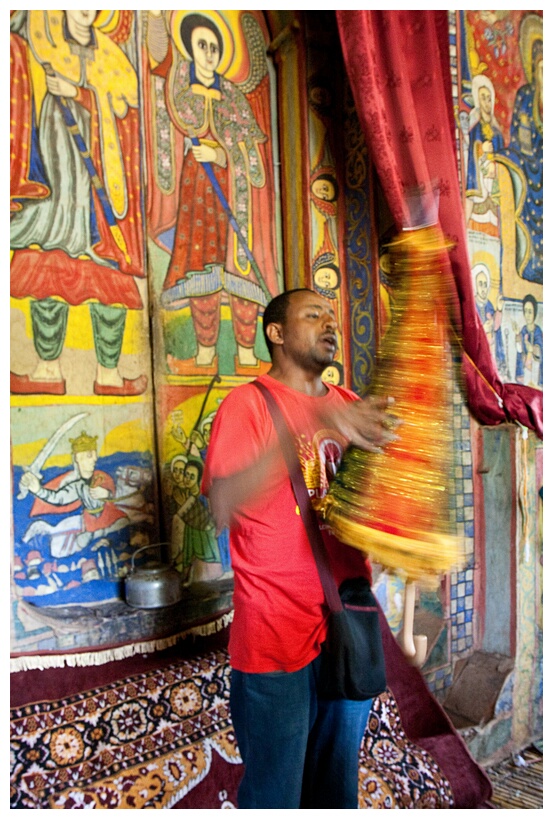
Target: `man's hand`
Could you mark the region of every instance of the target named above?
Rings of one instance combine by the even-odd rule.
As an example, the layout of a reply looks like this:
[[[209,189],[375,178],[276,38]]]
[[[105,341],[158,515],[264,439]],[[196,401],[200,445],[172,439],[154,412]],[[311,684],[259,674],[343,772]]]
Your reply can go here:
[[[342,408],[326,412],[323,418],[324,422],[342,434],[352,445],[364,450],[378,453],[383,451],[383,447],[400,437],[395,433],[396,428],[402,423],[400,419],[389,411],[395,400],[389,397],[379,398],[370,396],[364,400],[350,402]]]
[[[19,485],[20,489],[25,488],[33,494],[36,495],[40,489],[41,483],[37,476],[31,472],[25,472],[21,477]]]
[[[66,98],[75,98],[77,95],[77,87],[73,84],[59,76],[55,75],[46,74],[46,82],[49,93],[55,96],[62,96]]]
[[[100,486],[95,486],[90,488],[90,494],[93,499],[98,500],[103,500],[108,499],[111,495],[110,491],[106,487]]]
[[[196,160],[199,162],[215,162],[217,158],[217,154],[216,150],[212,147],[204,144],[198,145],[192,145],[192,151]]]

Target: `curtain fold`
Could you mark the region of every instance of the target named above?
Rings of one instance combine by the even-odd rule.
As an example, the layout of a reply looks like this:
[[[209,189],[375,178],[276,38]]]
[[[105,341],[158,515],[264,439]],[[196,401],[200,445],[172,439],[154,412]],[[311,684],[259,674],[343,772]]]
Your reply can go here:
[[[503,384],[498,375],[485,332],[477,313],[472,286],[463,207],[458,174],[449,55],[449,28],[447,11],[385,11],[352,10],[336,12],[344,60],[361,126],[397,229],[416,227],[430,223],[439,223],[446,237],[454,243],[449,258],[457,296],[455,308],[469,408],[481,424],[492,425],[507,421],[517,421],[543,437],[543,396],[541,391],[515,384]]]

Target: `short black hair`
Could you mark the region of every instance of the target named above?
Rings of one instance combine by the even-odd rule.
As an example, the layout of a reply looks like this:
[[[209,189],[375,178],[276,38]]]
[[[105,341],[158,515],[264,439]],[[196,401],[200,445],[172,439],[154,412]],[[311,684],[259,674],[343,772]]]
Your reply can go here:
[[[190,14],[183,19],[181,24],[180,31],[183,44],[190,57],[193,58],[191,37],[193,30],[199,27],[204,27],[213,32],[217,39],[219,47],[220,57],[222,59],[223,51],[223,41],[221,33],[215,23],[209,18],[201,14]]]
[[[273,353],[273,346],[267,335],[267,328],[269,324],[274,323],[285,325],[290,295],[297,292],[314,292],[309,288],[297,288],[285,291],[271,300],[265,309],[263,317],[263,331],[266,344],[271,358]]]

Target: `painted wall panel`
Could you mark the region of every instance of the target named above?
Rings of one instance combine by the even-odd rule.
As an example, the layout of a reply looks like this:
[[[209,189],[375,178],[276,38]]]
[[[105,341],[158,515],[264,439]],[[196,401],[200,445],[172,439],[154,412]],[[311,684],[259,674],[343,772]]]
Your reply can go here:
[[[143,151],[137,21],[133,11],[12,11],[10,39],[11,61],[11,345],[12,569],[12,648],[13,652],[60,651],[79,642],[78,633],[89,629],[86,607],[122,601],[123,580],[136,547],[159,540],[154,441],[144,210]],[[117,642],[119,629],[107,630],[103,637],[92,637],[92,642]],[[59,614],[72,612],[70,636]]]

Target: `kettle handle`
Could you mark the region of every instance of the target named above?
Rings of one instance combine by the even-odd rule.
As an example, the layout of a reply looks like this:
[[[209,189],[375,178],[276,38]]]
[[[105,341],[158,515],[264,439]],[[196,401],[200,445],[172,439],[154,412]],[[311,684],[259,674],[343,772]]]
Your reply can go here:
[[[143,546],[138,548],[133,554],[131,560],[131,572],[135,571],[134,570],[134,560],[136,556],[142,551],[152,548],[156,547],[160,547],[164,545],[169,545],[164,543],[154,543],[152,544],[147,544]]]

